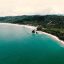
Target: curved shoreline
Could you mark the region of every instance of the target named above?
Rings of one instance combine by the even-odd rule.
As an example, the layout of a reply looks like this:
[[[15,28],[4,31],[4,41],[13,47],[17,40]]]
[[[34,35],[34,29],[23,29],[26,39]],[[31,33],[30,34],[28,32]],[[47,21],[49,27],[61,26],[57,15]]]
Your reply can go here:
[[[64,41],[61,40],[56,36],[45,32],[39,31],[38,30],[39,34],[45,34],[49,36],[53,39],[58,41],[59,42],[64,45]]]
[[[15,26],[24,27],[28,28],[32,30],[35,29],[35,31],[37,27],[33,26],[25,25],[14,24],[10,23],[0,23],[0,25],[5,25],[3,24],[8,25],[10,25]],[[60,40],[58,37],[48,33],[40,31],[36,31],[40,34],[45,34],[49,36],[55,40],[58,40],[56,41],[60,42],[62,42],[60,43],[64,45],[64,41]]]
[[[64,41],[60,40],[57,36],[44,32],[40,31],[36,31],[40,34],[44,34],[49,36],[53,39],[59,41],[57,42],[62,42],[60,43],[64,45]],[[24,26],[33,30],[34,28],[36,30],[37,27],[33,26],[26,25]]]

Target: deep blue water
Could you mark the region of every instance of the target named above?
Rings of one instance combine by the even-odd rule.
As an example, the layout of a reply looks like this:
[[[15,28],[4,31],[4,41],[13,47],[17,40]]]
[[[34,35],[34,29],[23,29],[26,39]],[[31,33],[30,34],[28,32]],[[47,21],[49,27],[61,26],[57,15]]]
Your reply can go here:
[[[64,48],[60,46],[62,45],[58,44],[60,43],[54,40],[48,36],[43,34],[32,34],[30,29],[22,27],[22,28],[17,26],[3,25],[1,25],[0,28],[0,64],[64,64]]]

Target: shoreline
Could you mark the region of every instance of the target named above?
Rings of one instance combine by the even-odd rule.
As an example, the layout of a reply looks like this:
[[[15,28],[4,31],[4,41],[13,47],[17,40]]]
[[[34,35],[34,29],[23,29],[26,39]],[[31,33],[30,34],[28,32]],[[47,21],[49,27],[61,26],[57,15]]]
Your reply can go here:
[[[37,34],[44,34],[49,36],[53,39],[59,42],[62,42],[60,43],[64,45],[64,41],[60,40],[57,36],[53,35],[52,34],[41,31],[35,31],[39,33]],[[37,27],[33,26],[26,25],[24,26],[33,30],[34,28],[36,30]]]
[[[64,45],[64,41],[61,40],[56,36],[45,32],[39,31],[38,30],[39,34],[44,34],[49,36],[53,39],[59,42]]]
[[[60,40],[57,36],[51,34],[41,31],[36,31],[40,34],[44,34],[49,36],[53,39],[64,45],[64,41]],[[24,26],[33,30],[34,28],[36,30],[37,27],[33,26],[26,25]]]
[[[0,23],[0,25],[4,25],[2,24],[9,25],[16,26],[29,28],[29,29],[33,30],[34,28],[36,30],[37,27],[28,25],[24,25],[20,24],[22,25],[18,24],[8,23]],[[39,35],[40,34],[44,34],[49,36],[53,39],[58,41],[59,42],[64,45],[64,41],[60,40],[57,36],[44,32],[40,31],[37,31]]]

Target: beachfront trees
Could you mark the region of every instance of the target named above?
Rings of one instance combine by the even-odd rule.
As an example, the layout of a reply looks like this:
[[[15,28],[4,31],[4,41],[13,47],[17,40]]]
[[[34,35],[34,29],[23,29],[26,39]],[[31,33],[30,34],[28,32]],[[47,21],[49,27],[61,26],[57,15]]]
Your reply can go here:
[[[37,31],[41,31],[42,30],[42,26],[40,25],[38,25],[37,30]]]

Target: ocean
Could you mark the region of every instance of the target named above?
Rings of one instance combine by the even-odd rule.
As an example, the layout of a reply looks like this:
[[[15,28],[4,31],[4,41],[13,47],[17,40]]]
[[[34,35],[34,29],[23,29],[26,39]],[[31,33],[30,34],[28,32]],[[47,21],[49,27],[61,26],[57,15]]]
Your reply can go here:
[[[59,43],[59,42],[44,34],[32,34],[31,29],[24,27],[17,26],[13,25],[9,25],[3,24],[1,25],[0,26],[0,64],[64,64],[64,47],[62,47]]]

